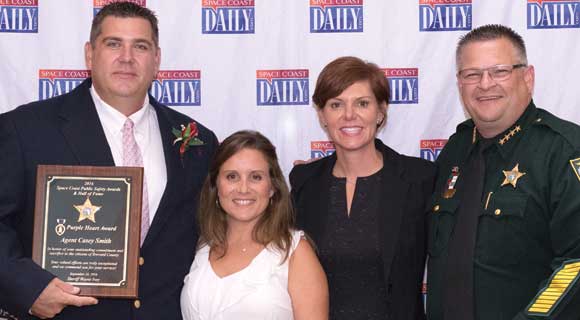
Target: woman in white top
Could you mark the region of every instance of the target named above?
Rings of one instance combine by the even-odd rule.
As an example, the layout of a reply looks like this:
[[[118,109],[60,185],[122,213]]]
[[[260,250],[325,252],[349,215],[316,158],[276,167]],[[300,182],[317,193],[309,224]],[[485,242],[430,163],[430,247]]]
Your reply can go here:
[[[197,252],[181,294],[181,308],[185,320],[208,319],[328,319],[328,289],[325,274],[311,246],[301,231],[291,230],[294,218],[290,195],[276,156],[275,148],[267,138],[255,131],[239,131],[224,140],[217,150],[201,193],[199,216],[200,238]]]

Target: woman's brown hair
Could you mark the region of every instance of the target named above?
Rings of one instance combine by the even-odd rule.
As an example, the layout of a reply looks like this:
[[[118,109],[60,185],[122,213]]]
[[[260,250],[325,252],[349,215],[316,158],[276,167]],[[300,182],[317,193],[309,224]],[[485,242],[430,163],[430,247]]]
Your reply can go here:
[[[236,132],[225,139],[218,148],[209,168],[209,172],[201,191],[198,217],[200,232],[199,246],[207,245],[216,250],[223,256],[227,250],[227,215],[219,205],[218,200],[217,179],[222,165],[235,154],[244,149],[252,149],[261,152],[268,164],[270,177],[274,193],[270,199],[270,203],[255,225],[252,236],[255,241],[265,246],[272,244],[284,254],[283,262],[288,258],[292,239],[290,228],[294,225],[294,213],[288,187],[278,161],[275,148],[267,138],[257,131],[244,130]]]

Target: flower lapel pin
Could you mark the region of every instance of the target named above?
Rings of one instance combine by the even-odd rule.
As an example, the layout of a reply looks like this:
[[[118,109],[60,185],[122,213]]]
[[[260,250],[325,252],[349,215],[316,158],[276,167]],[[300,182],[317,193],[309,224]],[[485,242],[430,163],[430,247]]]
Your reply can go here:
[[[183,159],[184,153],[188,150],[190,146],[197,146],[202,145],[205,143],[198,138],[198,131],[197,124],[193,121],[185,125],[181,125],[181,130],[173,128],[172,131],[176,138],[173,143],[173,145],[178,144],[176,143],[181,142],[179,150],[180,157]]]

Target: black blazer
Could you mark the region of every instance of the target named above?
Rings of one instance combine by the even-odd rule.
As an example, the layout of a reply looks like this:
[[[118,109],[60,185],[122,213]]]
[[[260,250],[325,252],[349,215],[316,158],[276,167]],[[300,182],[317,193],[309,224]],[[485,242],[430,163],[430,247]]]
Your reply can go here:
[[[32,233],[36,170],[38,164],[114,166],[113,158],[89,91],[92,80],[88,79],[70,93],[44,101],[34,102],[0,115],[0,307],[24,319],[28,319],[27,311],[47,284],[55,277],[38,266],[30,259],[32,246]],[[138,310],[131,299],[100,299],[99,305],[80,308],[68,307],[55,319],[181,319],[180,302],[180,293],[184,277],[187,273],[194,257],[197,235],[195,220],[197,197],[208,170],[208,163],[218,144],[215,134],[199,123],[199,137],[206,145],[192,148],[186,152],[181,162],[177,145],[172,145],[174,138],[171,129],[190,122],[190,118],[160,104],[150,97],[150,101],[157,113],[167,168],[167,185],[140,253],[145,260],[139,271],[139,297],[141,305]]]
[[[381,248],[386,282],[389,315],[386,319],[409,320],[425,319],[421,290],[426,252],[426,214],[427,202],[431,195],[435,176],[435,166],[427,161],[398,154],[377,139],[375,143],[376,148],[382,152],[384,165],[381,170],[384,195],[381,199],[380,208],[384,208],[380,216],[380,232],[383,238]],[[336,161],[336,153],[320,160],[294,167],[290,174],[293,198],[297,212],[297,226],[302,229],[317,243],[325,231],[325,217],[328,213],[330,184],[333,168]]]

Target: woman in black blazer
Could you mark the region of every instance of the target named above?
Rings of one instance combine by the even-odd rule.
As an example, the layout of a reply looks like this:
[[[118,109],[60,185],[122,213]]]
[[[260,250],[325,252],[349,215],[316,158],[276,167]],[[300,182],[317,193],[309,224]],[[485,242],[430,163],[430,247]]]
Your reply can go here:
[[[334,143],[336,151],[333,155],[311,163],[295,166],[289,176],[298,216],[298,225],[309,234],[317,246],[320,259],[328,278],[330,295],[330,319],[425,319],[421,295],[421,286],[424,269],[426,232],[425,209],[432,191],[435,168],[429,161],[400,155],[375,138],[378,130],[384,125],[390,92],[384,73],[374,64],[365,62],[355,57],[341,57],[326,66],[319,76],[313,97],[321,123]]]

